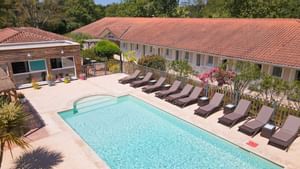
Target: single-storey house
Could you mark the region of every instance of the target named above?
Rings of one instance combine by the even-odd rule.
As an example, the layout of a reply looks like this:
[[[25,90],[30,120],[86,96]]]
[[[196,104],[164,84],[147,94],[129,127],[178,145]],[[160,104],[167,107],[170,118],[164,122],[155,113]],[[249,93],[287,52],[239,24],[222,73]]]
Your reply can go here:
[[[231,18],[225,19],[197,18],[137,18],[115,17],[107,17],[90,24],[82,27],[74,31],[91,35],[98,39],[109,39],[114,41],[118,41],[123,52],[131,50],[136,51],[138,57],[150,55],[160,55],[171,61],[173,60],[186,59],[193,67],[195,71],[202,72],[206,71],[212,67],[217,66],[224,62],[231,61],[235,62],[242,61],[249,61],[258,64],[262,72],[268,73],[274,76],[282,78],[289,81],[296,80],[300,80],[300,19],[235,19]],[[236,69],[232,66],[230,69]]]
[[[31,86],[32,79],[40,83],[44,83],[48,74],[57,80],[58,80],[67,76],[75,78],[79,75],[81,66],[80,53],[80,45],[63,36],[35,28],[27,27],[21,27],[17,28],[6,28],[0,30],[0,67],[5,70],[7,74],[19,88]]]

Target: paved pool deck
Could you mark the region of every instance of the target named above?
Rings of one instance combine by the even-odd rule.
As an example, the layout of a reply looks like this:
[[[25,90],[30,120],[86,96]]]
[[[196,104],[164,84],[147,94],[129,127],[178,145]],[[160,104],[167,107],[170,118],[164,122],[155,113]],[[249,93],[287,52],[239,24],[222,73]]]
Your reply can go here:
[[[241,123],[232,128],[227,127],[217,123],[217,119],[223,115],[222,111],[217,112],[206,119],[195,115],[193,110],[199,107],[195,104],[182,109],[160,99],[151,94],[142,93],[141,88],[132,88],[128,85],[118,84],[118,80],[127,74],[114,74],[112,75],[90,78],[84,81],[79,80],[73,81],[69,84],[60,83],[53,87],[43,86],[40,90],[28,89],[21,90],[39,113],[47,126],[30,135],[27,139],[30,144],[32,149],[39,147],[44,147],[50,150],[62,153],[63,157],[63,161],[53,168],[62,169],[70,168],[75,169],[81,169],[86,168],[90,169],[109,168],[105,162],[62,120],[57,113],[72,108],[73,102],[83,97],[100,94],[109,94],[115,96],[132,95],[149,103],[178,117],[229,141],[245,149],[283,166],[288,169],[300,169],[300,163],[299,159],[300,155],[300,138],[296,139],[290,148],[288,152],[279,149],[269,145],[267,145],[268,139],[262,137],[258,134],[253,138],[237,131],[238,127]],[[9,152],[7,150],[4,155],[3,168],[12,168],[14,164]],[[14,158],[25,152],[17,147],[13,148]],[[259,144],[256,148],[249,147],[246,143],[250,140]]]

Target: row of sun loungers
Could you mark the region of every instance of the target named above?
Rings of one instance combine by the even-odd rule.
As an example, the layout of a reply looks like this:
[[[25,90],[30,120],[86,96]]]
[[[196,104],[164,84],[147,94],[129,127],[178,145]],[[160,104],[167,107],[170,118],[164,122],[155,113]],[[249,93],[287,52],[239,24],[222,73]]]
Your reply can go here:
[[[175,80],[168,90],[162,90],[164,86],[166,79],[165,77],[160,77],[155,84],[151,85],[147,85],[152,78],[153,74],[154,73],[148,72],[141,81],[137,79],[141,72],[137,70],[131,75],[126,77],[119,80],[119,82],[123,84],[130,83],[130,86],[137,87],[146,86],[141,89],[146,93],[151,93],[156,91],[155,96],[159,98],[164,99],[169,102],[178,106],[183,107],[196,103],[201,95],[203,88],[199,87],[195,87],[189,84],[185,85],[181,91],[180,86],[182,85],[182,81]],[[247,100],[241,99],[233,112],[218,118],[218,122],[229,127],[232,127],[240,122],[246,120],[238,129],[239,131],[244,133],[253,137],[262,130],[265,125],[270,122],[272,117],[274,113],[274,109],[265,105],[261,108],[259,112],[255,118],[248,118],[248,114],[251,107],[251,102]],[[278,128],[276,132],[270,138],[268,144],[278,147],[282,149],[287,149],[297,137],[300,127],[300,118],[295,116],[289,115],[286,120],[282,127]],[[195,115],[198,115],[205,118],[218,111],[222,106],[224,95],[216,92],[208,104],[204,106],[201,106],[194,111]]]

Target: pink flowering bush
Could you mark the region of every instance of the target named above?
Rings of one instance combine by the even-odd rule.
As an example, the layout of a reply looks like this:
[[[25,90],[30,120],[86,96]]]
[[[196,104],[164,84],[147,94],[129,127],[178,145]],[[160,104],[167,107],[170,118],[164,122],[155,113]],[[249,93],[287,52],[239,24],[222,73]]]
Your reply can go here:
[[[223,86],[225,84],[232,84],[233,80],[236,75],[233,71],[227,71],[222,69],[218,67],[214,67],[216,68],[213,68],[209,71],[202,74],[198,75],[199,80],[203,82],[205,84],[209,84],[207,83],[216,81],[218,82],[218,86]]]

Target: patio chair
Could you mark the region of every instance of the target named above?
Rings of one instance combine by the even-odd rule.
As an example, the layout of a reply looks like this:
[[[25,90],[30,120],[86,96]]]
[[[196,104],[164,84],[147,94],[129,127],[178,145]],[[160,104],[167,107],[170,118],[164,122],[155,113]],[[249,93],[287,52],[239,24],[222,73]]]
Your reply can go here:
[[[270,121],[274,112],[274,109],[270,107],[264,105],[260,110],[256,118],[253,121],[253,118],[248,119],[243,125],[239,127],[239,131],[243,132],[244,133],[253,137],[262,129],[262,127]]]
[[[160,91],[156,93],[155,92],[155,96],[160,98],[164,98],[171,94],[177,93],[181,84],[181,81],[176,80],[168,90]]]
[[[135,80],[136,80],[139,75],[141,71],[139,70],[135,70],[135,72],[134,73],[119,80],[119,83],[124,84],[129,83]]]
[[[236,124],[241,121],[246,119],[251,106],[251,102],[247,100],[241,99],[238,104],[234,111],[231,113],[227,114],[223,116],[218,119],[218,122],[227,126],[233,127]]]
[[[300,126],[300,118],[295,116],[289,115],[283,125],[280,129],[278,127],[277,131],[278,130],[275,134],[273,134],[269,140],[268,144],[275,146],[284,150],[288,151],[288,149],[294,140],[299,136],[298,134]]]
[[[150,93],[160,90],[163,86],[164,83],[166,79],[165,77],[160,77],[159,79],[154,85],[150,85],[143,88],[142,89],[143,92]]]
[[[194,87],[190,84],[186,84],[185,86],[180,93],[174,94],[169,95],[166,99],[166,101],[172,102],[173,101],[177,99],[183,98],[188,96],[192,90],[193,88]]]
[[[180,106],[180,107],[184,107],[186,106],[197,102],[198,98],[201,94],[201,93],[203,90],[203,88],[199,87],[195,87],[192,92],[188,97],[178,99],[174,101],[174,104]]]
[[[142,80],[139,80],[131,82],[130,86],[135,88],[143,86],[147,84],[151,79],[153,75],[153,73],[152,72],[148,72]]]
[[[222,100],[223,102],[224,94],[219,93],[215,93],[213,97],[209,103],[208,105],[202,106],[201,106],[197,109],[196,109],[194,114],[207,118],[210,115],[216,112],[221,106]]]

